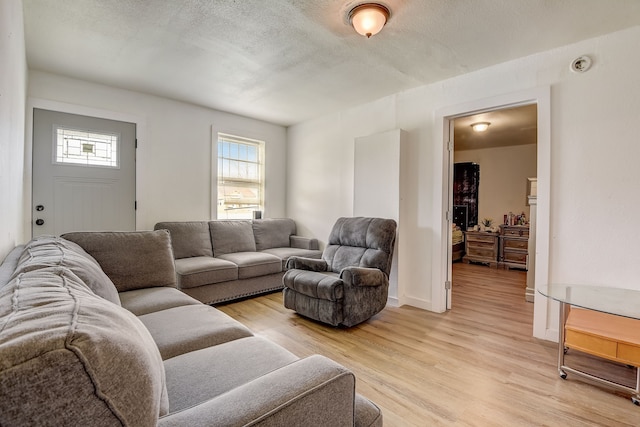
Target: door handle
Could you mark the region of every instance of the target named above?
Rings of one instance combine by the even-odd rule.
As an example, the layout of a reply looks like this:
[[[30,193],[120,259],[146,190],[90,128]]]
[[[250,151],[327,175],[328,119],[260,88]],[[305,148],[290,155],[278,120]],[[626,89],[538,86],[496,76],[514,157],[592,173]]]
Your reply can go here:
[[[36,225],[41,226],[44,224],[44,220],[42,219],[38,219],[35,221]]]

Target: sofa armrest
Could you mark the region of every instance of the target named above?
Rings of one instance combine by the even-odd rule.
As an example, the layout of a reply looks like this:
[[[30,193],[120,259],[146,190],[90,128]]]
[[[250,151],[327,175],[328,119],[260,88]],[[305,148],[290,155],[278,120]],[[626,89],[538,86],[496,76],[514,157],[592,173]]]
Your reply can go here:
[[[314,355],[292,363],[209,400],[183,410],[161,417],[158,422],[158,427],[242,425],[278,426],[286,425],[341,426],[353,426],[355,405],[355,377],[349,370],[324,356]]]
[[[292,256],[287,259],[286,266],[286,270],[297,269],[311,271],[323,272],[328,270],[328,266],[326,262],[322,259],[316,259],[297,256]]]
[[[360,287],[367,286],[371,287],[374,286],[381,286],[388,282],[388,279],[385,273],[376,268],[352,267],[346,267],[340,272],[340,277],[347,285]]]
[[[313,250],[319,250],[319,241],[315,238],[311,238],[294,235],[290,235],[290,247],[295,248]]]

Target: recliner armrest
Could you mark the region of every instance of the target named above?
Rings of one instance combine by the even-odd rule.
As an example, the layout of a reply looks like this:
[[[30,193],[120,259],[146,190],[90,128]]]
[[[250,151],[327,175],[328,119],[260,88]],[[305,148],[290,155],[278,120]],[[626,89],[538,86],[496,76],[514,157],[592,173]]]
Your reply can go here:
[[[275,370],[256,379],[211,399],[177,412],[159,418],[158,427],[245,425],[308,425],[332,427],[338,425],[352,425],[354,420],[355,378],[351,371],[324,356],[313,355]]]
[[[295,248],[313,250],[319,250],[319,241],[315,238],[311,238],[294,235],[290,235],[290,247]]]
[[[287,259],[286,268],[287,270],[296,269],[311,271],[315,271],[320,272],[328,270],[328,265],[324,260],[320,259],[307,258],[303,257],[296,256],[292,256]]]
[[[361,287],[366,286],[372,287],[375,286],[381,286],[388,282],[388,278],[384,272],[376,268],[352,267],[346,267],[341,271],[340,276],[344,283],[348,285]]]

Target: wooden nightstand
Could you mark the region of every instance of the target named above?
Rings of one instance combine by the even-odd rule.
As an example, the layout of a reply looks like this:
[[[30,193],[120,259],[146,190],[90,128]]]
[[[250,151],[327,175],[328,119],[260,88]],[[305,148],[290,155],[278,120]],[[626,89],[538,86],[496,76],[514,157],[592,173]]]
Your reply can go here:
[[[464,263],[474,262],[487,263],[491,267],[497,268],[498,264],[498,246],[499,234],[493,232],[465,231],[465,250],[466,254],[463,258]]]
[[[528,269],[528,252],[529,226],[524,226],[514,225],[514,226],[500,225],[500,251],[499,258],[500,266],[508,269],[513,268]]]

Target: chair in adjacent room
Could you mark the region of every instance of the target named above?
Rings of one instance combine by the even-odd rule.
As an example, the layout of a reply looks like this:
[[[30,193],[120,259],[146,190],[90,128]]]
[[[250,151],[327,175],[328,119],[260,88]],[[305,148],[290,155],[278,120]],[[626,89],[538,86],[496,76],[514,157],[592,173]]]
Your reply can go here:
[[[391,219],[355,217],[353,218],[339,218],[333,227],[321,259],[313,259],[298,257],[290,257],[287,263],[287,271],[283,278],[285,307],[292,309],[301,315],[334,326],[343,325],[349,327],[359,324],[381,311],[386,306],[397,224]]]

